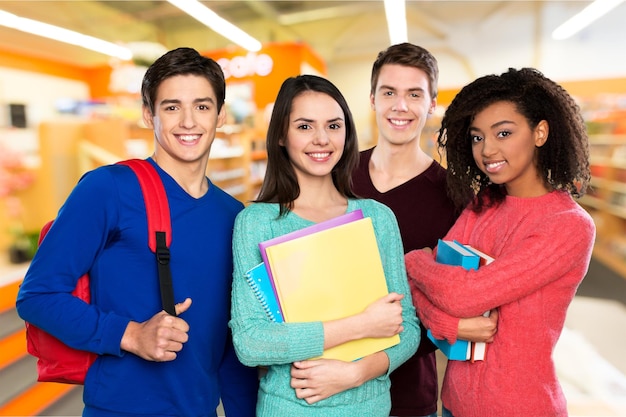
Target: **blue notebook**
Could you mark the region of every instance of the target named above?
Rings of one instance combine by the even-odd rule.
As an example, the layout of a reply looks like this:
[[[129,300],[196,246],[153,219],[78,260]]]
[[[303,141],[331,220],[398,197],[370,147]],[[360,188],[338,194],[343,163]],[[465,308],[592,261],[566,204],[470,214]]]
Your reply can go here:
[[[245,273],[245,278],[268,316],[273,321],[279,323],[284,322],[283,314],[278,301],[276,298],[265,264],[262,262]]]

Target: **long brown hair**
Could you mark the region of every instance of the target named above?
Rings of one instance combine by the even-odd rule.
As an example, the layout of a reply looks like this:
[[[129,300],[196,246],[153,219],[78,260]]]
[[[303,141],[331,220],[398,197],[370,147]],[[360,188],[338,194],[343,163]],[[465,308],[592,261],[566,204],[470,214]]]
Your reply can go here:
[[[296,174],[285,148],[279,144],[287,138],[290,117],[294,99],[305,92],[311,91],[326,94],[335,100],[343,110],[345,120],[346,134],[344,150],[342,156],[332,171],[333,183],[341,195],[347,198],[357,198],[352,190],[351,175],[358,163],[358,141],[353,117],[344,97],[336,86],[327,79],[313,75],[302,75],[295,77],[291,77],[284,81],[279,91],[272,113],[268,128],[266,143],[268,157],[266,173],[259,195],[255,202],[268,202],[280,204],[280,216],[284,215],[292,209],[294,200],[300,195],[300,189]]]

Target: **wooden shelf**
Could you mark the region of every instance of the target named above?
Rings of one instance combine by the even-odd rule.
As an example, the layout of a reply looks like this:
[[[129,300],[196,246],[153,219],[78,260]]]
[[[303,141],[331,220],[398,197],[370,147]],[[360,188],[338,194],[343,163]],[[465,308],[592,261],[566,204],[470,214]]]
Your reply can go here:
[[[610,268],[619,274],[623,277],[626,277],[626,261],[616,256],[611,252],[606,250],[602,247],[596,246],[593,251],[593,257],[603,263]]]
[[[592,256],[626,279],[626,225],[626,135],[591,135],[590,140],[590,159],[592,174],[591,188],[588,194],[579,200],[580,204],[589,211],[594,219],[597,230],[597,237]]]
[[[242,127],[238,125],[221,129],[212,150],[207,168],[207,174],[213,183],[225,191],[246,204],[256,197],[264,176],[267,154],[264,148],[265,142],[254,129]]]

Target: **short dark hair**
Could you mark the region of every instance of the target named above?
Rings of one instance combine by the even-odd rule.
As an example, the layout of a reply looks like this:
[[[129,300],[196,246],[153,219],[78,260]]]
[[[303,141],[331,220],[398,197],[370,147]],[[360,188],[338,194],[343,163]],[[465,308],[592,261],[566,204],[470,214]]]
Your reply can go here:
[[[543,119],[548,123],[549,130],[547,142],[537,149],[537,170],[548,190],[565,190],[575,197],[583,196],[590,180],[588,136],[583,118],[578,105],[562,86],[547,78],[539,71],[533,68],[511,69],[499,75],[489,75],[479,78],[466,86],[458,93],[446,111],[439,131],[437,143],[441,151],[445,151],[447,162],[447,183],[450,196],[459,209],[474,201],[473,209],[478,212],[485,206],[501,203],[507,194],[504,186],[490,183],[488,176],[479,169],[473,158],[469,127],[476,115],[487,107],[498,102],[511,102],[533,130]]]
[[[332,171],[333,182],[339,192],[347,198],[356,198],[351,185],[351,174],[356,167],[359,159],[357,134],[352,114],[344,97],[336,86],[327,79],[313,75],[299,75],[285,80],[280,89],[275,102],[268,128],[266,143],[268,157],[266,173],[259,195],[255,202],[271,202],[280,204],[280,215],[284,215],[293,208],[293,201],[300,195],[300,190],[297,177],[286,150],[281,144],[287,137],[292,106],[295,98],[306,92],[318,92],[328,95],[338,103],[344,113],[346,132],[344,151],[340,159]]]
[[[409,43],[402,43],[393,45],[379,53],[373,65],[371,73],[371,94],[375,94],[377,84],[381,69],[384,65],[393,64],[417,68],[423,71],[427,74],[429,81],[430,94],[432,99],[436,98],[438,94],[438,75],[439,73],[437,59],[427,50],[419,46]]]
[[[202,56],[194,49],[185,47],[181,47],[170,51],[158,58],[148,69],[143,77],[141,92],[143,105],[150,110],[150,113],[154,115],[154,109],[157,92],[159,85],[165,80],[174,76],[191,74],[205,77],[212,87],[216,96],[217,102],[217,110],[220,111],[225,99],[225,92],[226,88],[224,74],[220,65],[210,58]]]

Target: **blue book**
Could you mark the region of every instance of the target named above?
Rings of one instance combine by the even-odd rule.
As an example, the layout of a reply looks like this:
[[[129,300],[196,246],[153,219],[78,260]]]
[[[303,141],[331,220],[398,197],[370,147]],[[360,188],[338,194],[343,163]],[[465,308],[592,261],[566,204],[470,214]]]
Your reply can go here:
[[[261,263],[249,270],[245,274],[245,278],[268,316],[273,321],[279,323],[284,322],[282,311],[279,303],[277,299],[265,265],[262,261]]]
[[[478,269],[481,260],[480,256],[463,245],[455,241],[447,241],[439,239],[437,247],[436,262],[443,264],[461,266],[468,270],[474,269]]]
[[[481,261],[480,256],[463,245],[455,241],[446,241],[439,239],[437,247],[436,262],[449,265],[461,266],[467,270],[478,269]],[[444,339],[436,339],[428,328],[427,333],[428,338],[447,356],[449,360],[460,360],[462,361],[471,359],[471,344],[469,341],[458,339],[453,345]]]
[[[430,329],[427,329],[427,336],[440,351],[450,360],[455,360],[464,361],[470,359],[471,355],[471,344],[469,341],[458,339],[454,344],[450,344],[447,340],[443,339],[436,339],[431,333]]]

